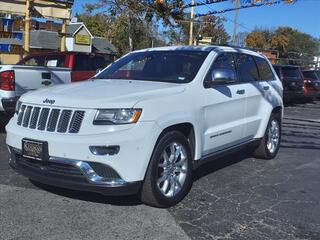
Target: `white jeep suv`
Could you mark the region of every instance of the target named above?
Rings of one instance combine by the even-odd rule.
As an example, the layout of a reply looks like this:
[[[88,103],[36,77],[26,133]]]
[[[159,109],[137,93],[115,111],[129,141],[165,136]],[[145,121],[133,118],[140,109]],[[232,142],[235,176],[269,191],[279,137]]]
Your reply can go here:
[[[255,147],[254,156],[270,160],[276,156],[280,143],[282,114],[283,110],[282,95],[282,85],[268,60],[258,53],[244,49],[223,46],[189,47],[178,47],[156,48],[133,52],[121,58],[98,74],[90,81],[52,87],[23,95],[17,105],[16,114],[6,127],[8,147],[11,154],[10,165],[18,172],[35,181],[64,188],[98,192],[111,195],[121,195],[138,194],[143,202],[155,206],[162,207],[174,205],[183,199],[192,185],[192,173],[195,166],[207,160],[249,145]]]

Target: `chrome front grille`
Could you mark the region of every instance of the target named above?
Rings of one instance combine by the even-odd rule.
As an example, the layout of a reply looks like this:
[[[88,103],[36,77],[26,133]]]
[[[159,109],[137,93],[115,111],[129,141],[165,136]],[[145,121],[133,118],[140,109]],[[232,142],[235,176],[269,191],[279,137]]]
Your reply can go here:
[[[51,108],[43,108],[27,105],[22,105],[19,110],[17,121],[17,124],[23,127],[32,129],[36,129],[42,131],[54,132],[65,133],[79,133],[81,126],[85,113],[84,111],[76,110],[75,111],[55,108],[49,109]]]

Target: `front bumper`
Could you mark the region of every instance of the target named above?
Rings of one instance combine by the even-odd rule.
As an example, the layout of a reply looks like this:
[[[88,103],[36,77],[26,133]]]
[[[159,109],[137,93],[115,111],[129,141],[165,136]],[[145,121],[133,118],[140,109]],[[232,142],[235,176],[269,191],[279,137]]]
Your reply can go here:
[[[15,97],[11,98],[5,98],[1,99],[2,106],[5,112],[10,113],[14,113],[17,101],[18,101],[19,97]]]
[[[93,126],[87,122],[83,122],[83,128],[86,128],[86,134],[81,133],[77,134],[64,134],[54,133],[27,128],[17,125],[17,116],[15,115],[10,121],[6,128],[7,135],[6,140],[7,145],[21,151],[22,147],[22,139],[26,138],[32,140],[48,142],[48,155],[60,159],[74,159],[85,162],[93,162],[103,164],[109,166],[116,171],[125,182],[135,182],[143,180],[156,142],[161,130],[155,122],[139,122],[133,125],[115,126]],[[117,154],[111,155],[95,155],[90,149],[91,146],[119,146],[120,150]],[[101,128],[101,133],[87,134],[87,132],[94,132]]]
[[[98,165],[95,163],[91,163],[69,159],[49,158],[48,161],[41,161],[30,159],[23,157],[20,150],[9,147],[10,155],[10,159],[9,164],[15,171],[25,176],[34,181],[49,185],[68,189],[101,193],[105,195],[119,196],[135,194],[139,192],[142,181],[132,182],[128,183],[121,179],[113,169],[103,164]]]

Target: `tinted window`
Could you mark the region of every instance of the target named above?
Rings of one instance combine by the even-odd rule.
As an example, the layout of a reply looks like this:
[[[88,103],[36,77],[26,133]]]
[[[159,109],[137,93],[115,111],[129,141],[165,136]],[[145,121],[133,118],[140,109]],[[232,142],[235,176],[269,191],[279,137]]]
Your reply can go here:
[[[97,55],[91,54],[93,55],[79,54],[75,56],[75,60],[74,69],[76,71],[94,71],[101,70],[111,63],[111,61],[106,59],[104,56]]]
[[[52,67],[65,67],[65,55],[58,55],[56,56],[47,56],[45,62],[45,66]]]
[[[77,71],[86,71],[90,70],[91,67],[90,66],[88,60],[88,56],[83,54],[77,54],[76,56],[75,54],[74,70]]]
[[[20,65],[37,66],[57,67],[65,67],[65,55],[50,55],[48,56],[36,56],[28,58],[21,62]]]
[[[305,78],[312,80],[317,80],[319,79],[315,71],[304,71],[302,72],[304,77]]]
[[[234,75],[236,75],[235,72],[235,63],[234,58],[232,53],[223,53],[219,55],[218,56],[214,61],[208,74],[206,77],[206,81],[211,81],[211,75],[213,70],[218,69],[226,69],[230,70],[234,72]]]
[[[259,73],[260,81],[263,81],[274,80],[274,76],[272,71],[268,63],[265,59],[259,57],[255,57],[255,59],[258,69]]]
[[[300,71],[300,69],[296,67],[282,67],[282,73],[284,78],[301,78]]]
[[[277,74],[279,78],[281,78],[280,69],[278,66],[273,66],[275,71],[276,71]]]
[[[244,54],[236,54],[236,60],[238,73],[240,80],[240,82],[246,82],[257,81],[259,80],[259,76],[256,64],[252,56]]]
[[[97,56],[93,58],[93,63],[92,65],[95,71],[97,70],[101,70],[110,64],[111,62],[107,56],[106,57],[102,56]]]
[[[44,66],[45,62],[45,56],[35,56],[37,57],[32,57],[24,60],[20,63],[19,64],[19,65],[36,66]]]
[[[192,81],[198,72],[201,66],[208,54],[208,52],[200,51],[148,51],[144,52],[138,52],[132,53],[120,59],[107,68],[96,77],[100,79],[124,79],[135,80],[156,81],[163,82],[184,83]]]

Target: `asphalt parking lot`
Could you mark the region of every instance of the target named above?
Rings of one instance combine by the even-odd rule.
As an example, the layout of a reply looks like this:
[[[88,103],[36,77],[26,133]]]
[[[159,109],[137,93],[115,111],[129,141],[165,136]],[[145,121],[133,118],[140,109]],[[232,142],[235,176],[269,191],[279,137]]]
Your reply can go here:
[[[5,145],[5,134],[2,130],[0,137],[0,239],[138,239],[283,239],[320,239],[320,102],[286,106],[281,149],[276,159],[269,161],[258,160],[250,157],[246,151],[225,157],[205,165],[195,171],[195,182],[189,195],[178,205],[169,209],[158,209],[142,205],[135,196],[117,198],[104,197],[97,194],[69,191],[32,183],[25,178],[14,173],[8,166],[8,155]]]

